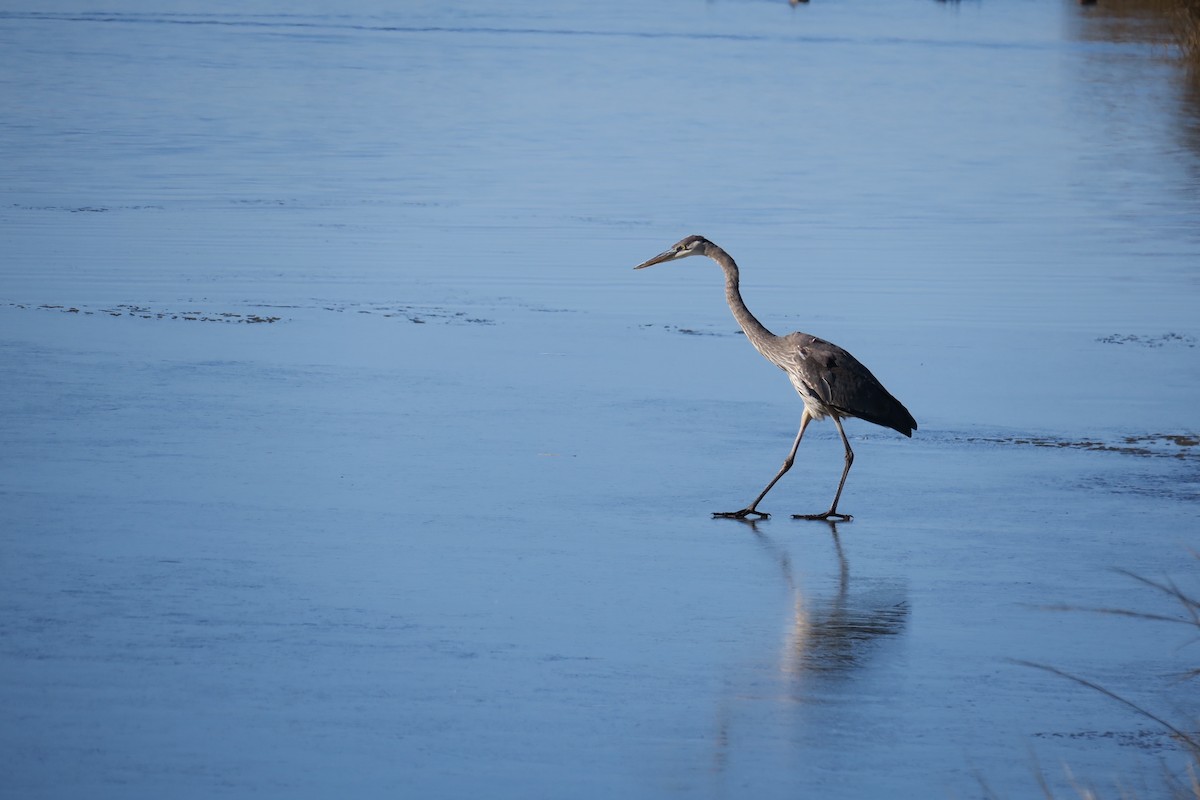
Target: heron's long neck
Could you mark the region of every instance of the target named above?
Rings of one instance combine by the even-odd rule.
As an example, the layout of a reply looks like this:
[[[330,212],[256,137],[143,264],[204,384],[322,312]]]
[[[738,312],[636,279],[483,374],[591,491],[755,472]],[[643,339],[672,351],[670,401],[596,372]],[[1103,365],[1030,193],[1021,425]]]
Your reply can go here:
[[[739,288],[739,270],[732,257],[718,248],[710,255],[722,268],[725,274],[725,289],[727,302],[735,318],[751,343],[761,351],[761,345],[776,338],[747,308],[741,296]]]

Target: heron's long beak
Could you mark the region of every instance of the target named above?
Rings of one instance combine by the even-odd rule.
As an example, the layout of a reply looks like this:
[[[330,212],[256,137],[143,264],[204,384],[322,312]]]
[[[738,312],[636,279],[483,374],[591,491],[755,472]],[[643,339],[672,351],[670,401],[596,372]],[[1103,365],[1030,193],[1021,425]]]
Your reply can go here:
[[[669,250],[655,256],[652,258],[634,267],[634,269],[641,269],[661,263],[665,261],[671,260],[677,256],[677,251],[673,250]]]

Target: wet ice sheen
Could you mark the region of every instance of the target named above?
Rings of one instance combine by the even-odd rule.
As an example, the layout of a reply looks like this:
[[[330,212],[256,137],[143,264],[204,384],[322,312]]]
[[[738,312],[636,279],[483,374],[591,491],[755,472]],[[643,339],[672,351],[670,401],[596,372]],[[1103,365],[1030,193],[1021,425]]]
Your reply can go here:
[[[7,110],[0,123],[0,686],[0,769],[6,793],[24,797],[403,796],[959,797],[1031,795],[1034,756],[1063,795],[1072,797],[1061,766],[1100,786],[1149,784],[1180,755],[1139,717],[1014,659],[1043,662],[1089,677],[1163,713],[1195,713],[1164,676],[1195,664],[1167,630],[1126,620],[1046,611],[1059,604],[1173,610],[1109,568],[1187,579],[1196,533],[1196,110],[1174,65],[1098,10],[1071,5],[678,3],[376,7],[220,5],[166,12],[116,2],[100,13],[68,1],[0,11],[0,65]],[[776,333],[800,328],[848,347],[914,412],[922,427],[912,441],[851,420],[857,459],[842,502],[855,521],[835,527],[786,519],[828,495],[842,454],[831,426],[810,428],[794,469],[768,498],[773,519],[753,526],[707,516],[750,499],[783,458],[801,412],[793,390],[736,332],[713,265],[689,262],[634,276],[632,264],[692,232],[710,237],[738,258],[747,305]]]

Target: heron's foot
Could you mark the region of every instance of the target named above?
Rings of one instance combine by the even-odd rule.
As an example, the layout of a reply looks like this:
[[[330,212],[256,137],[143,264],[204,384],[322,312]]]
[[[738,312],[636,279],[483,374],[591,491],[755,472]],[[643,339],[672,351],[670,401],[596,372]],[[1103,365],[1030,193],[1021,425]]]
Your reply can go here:
[[[770,516],[768,513],[758,511],[752,508],[747,508],[739,511],[731,512],[712,512],[713,518],[746,519],[749,517],[753,517],[757,519],[766,519]]]
[[[828,521],[842,521],[847,522],[853,519],[852,515],[837,513],[831,510],[820,514],[793,514],[791,518],[796,519]]]

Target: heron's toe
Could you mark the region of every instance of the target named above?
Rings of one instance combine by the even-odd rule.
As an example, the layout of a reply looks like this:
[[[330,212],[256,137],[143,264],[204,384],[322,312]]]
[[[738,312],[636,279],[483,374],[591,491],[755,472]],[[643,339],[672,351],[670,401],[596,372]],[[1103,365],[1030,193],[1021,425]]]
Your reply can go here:
[[[795,514],[791,515],[793,519],[798,519],[827,521],[838,521],[847,522],[853,519],[852,515],[832,512],[826,512],[819,514]]]
[[[713,518],[745,519],[751,516],[758,519],[766,519],[770,517],[769,513],[761,512],[751,508],[747,508],[739,511],[731,512],[713,512]]]

